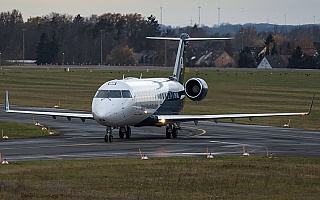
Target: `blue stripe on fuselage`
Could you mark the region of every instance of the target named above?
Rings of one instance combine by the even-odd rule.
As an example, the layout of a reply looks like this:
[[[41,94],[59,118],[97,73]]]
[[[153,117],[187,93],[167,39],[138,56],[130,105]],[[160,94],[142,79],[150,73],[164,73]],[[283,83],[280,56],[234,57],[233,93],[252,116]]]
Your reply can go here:
[[[154,114],[155,115],[177,115],[181,112],[183,108],[185,103],[184,98],[181,98],[182,95],[184,95],[184,90],[183,92],[179,92],[179,98],[170,98],[169,94],[168,96]],[[137,124],[135,124],[136,127],[143,126],[154,126],[157,122],[158,124],[158,119],[154,118],[151,116],[141,122]]]

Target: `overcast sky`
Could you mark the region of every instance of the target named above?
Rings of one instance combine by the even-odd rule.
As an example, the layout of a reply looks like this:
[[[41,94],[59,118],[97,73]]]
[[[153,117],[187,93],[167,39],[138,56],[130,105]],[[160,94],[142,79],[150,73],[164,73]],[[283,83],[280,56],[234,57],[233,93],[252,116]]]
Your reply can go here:
[[[145,16],[155,15],[160,24],[161,21],[160,7],[162,6],[162,21],[164,25],[184,26],[199,22],[199,5],[200,7],[200,23],[208,26],[212,26],[218,24],[218,7],[220,7],[221,14],[220,23],[240,24],[247,23],[260,23],[293,24],[297,25],[302,24],[320,24],[320,0],[0,0],[0,12],[9,11],[17,9],[22,13],[25,21],[31,16],[42,16],[54,12],[73,15],[80,14],[85,17],[95,14],[100,15],[107,12],[124,14],[133,13],[140,13]]]

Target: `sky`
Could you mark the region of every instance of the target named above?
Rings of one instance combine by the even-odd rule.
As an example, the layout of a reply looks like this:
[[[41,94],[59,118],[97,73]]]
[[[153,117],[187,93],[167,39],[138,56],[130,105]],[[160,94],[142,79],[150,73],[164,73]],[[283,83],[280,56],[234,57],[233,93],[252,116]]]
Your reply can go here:
[[[100,15],[106,13],[119,13],[124,14],[135,13],[139,13],[146,17],[153,15],[161,22],[166,25],[179,26],[185,26],[199,23],[199,10],[200,12],[200,23],[210,27],[218,24],[218,6],[220,9],[220,23],[242,24],[247,23],[262,23],[289,24],[295,25],[306,24],[320,24],[320,0],[0,0],[0,12],[6,12],[15,9],[19,10],[22,14],[25,21],[30,17],[41,16],[46,15],[52,12],[56,12],[62,14],[68,14],[74,16],[78,14],[85,17],[95,14]],[[161,8],[162,6],[162,21],[161,18]]]

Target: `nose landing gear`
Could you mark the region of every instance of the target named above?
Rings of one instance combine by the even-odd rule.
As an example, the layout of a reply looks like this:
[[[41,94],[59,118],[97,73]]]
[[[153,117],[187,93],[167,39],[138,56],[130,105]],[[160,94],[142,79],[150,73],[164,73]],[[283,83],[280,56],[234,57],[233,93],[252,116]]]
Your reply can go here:
[[[106,130],[106,134],[104,139],[106,143],[107,142],[111,142],[112,143],[113,142],[112,127],[108,126],[107,126]]]

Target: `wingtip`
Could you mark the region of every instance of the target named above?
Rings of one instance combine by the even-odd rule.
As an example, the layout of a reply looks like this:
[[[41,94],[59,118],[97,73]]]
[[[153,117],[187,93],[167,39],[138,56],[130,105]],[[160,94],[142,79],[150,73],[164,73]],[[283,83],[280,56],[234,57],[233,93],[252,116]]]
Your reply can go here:
[[[314,103],[315,95],[317,94],[314,93],[312,100],[310,105],[309,110],[307,114],[308,115],[311,113],[313,104]]]
[[[8,112],[10,110],[9,103],[8,90],[6,90],[6,92],[5,97],[6,95],[5,100],[5,111]]]

